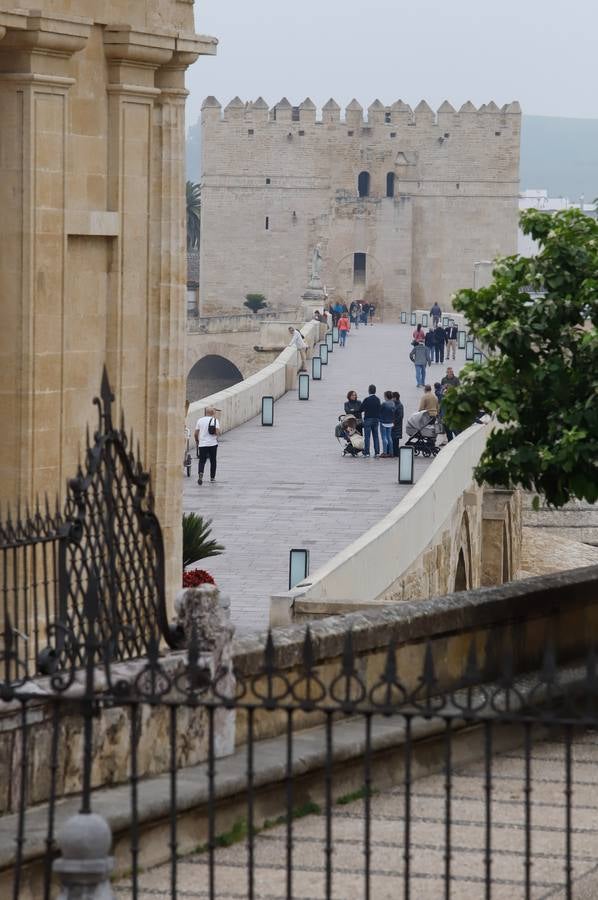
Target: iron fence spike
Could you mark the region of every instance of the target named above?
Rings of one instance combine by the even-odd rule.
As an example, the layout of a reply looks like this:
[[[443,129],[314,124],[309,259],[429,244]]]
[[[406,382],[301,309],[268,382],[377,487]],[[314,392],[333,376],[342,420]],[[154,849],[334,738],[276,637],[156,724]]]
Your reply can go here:
[[[353,642],[352,629],[349,629],[345,636],[342,657],[342,669],[344,673],[351,673],[354,669],[354,659]]]
[[[384,674],[385,680],[387,683],[394,682],[397,676],[396,648],[396,643],[393,637],[390,642],[387,650]]]
[[[431,642],[427,640],[424,659],[423,669],[421,679],[422,684],[426,686],[432,686],[436,683],[436,679],[433,655]]]
[[[266,672],[273,671],[275,659],[275,648],[271,629],[268,629],[267,639],[265,644],[264,653],[264,669]]]

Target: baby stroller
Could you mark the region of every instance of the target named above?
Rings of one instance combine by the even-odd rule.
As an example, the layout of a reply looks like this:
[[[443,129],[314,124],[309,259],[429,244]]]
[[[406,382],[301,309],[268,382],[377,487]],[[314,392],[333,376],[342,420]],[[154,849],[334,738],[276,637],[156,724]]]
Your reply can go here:
[[[360,424],[354,415],[340,415],[338,418],[338,423],[335,427],[335,436],[343,448],[343,456],[348,455],[356,457],[363,452],[364,446],[364,440],[361,433]]]
[[[440,448],[436,446],[436,417],[432,416],[428,411],[424,410],[415,413],[408,418],[406,425],[406,432],[409,437],[403,446],[409,446],[413,447],[415,456],[421,455],[427,458],[438,455]]]

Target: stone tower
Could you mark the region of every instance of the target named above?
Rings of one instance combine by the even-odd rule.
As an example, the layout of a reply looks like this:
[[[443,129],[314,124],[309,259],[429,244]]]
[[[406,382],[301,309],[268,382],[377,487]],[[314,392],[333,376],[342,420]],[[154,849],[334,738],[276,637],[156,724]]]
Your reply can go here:
[[[31,502],[38,493],[62,493],[66,479],[75,473],[87,423],[96,424],[91,399],[98,391],[104,362],[127,423],[140,440],[145,464],[151,469],[157,509],[164,530],[170,583],[180,584],[180,470],[184,408],[184,142],[185,70],[199,55],[216,53],[216,39],[194,35],[193,0],[36,0],[31,9],[0,5],[0,288],[2,311],[0,339],[0,496],[3,502]]]
[[[295,306],[308,284],[312,250],[319,242],[323,255],[322,280],[329,292],[348,299],[374,296],[388,319],[396,319],[402,309],[429,307],[436,300],[449,309],[451,294],[458,288],[472,286],[474,263],[516,251],[521,111],[518,102],[499,107],[493,102],[478,109],[468,102],[457,112],[447,101],[435,112],[423,101],[414,109],[400,100],[387,107],[376,99],[366,112],[355,99],[347,107],[342,120],[340,107],[332,98],[322,109],[320,119],[311,99],[294,108],[285,97],[271,110],[261,98],[248,104],[235,97],[224,110],[216,99],[208,96],[202,108],[202,229],[200,303],[202,315],[239,312],[246,292],[263,292],[273,307]]]

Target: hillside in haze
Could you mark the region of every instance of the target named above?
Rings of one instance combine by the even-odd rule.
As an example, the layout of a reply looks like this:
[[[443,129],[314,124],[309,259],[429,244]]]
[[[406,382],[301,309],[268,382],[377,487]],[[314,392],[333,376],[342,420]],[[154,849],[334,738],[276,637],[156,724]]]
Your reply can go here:
[[[522,126],[521,167],[521,189],[547,189],[551,197],[565,196],[575,202],[583,194],[586,202],[592,202],[598,195],[598,119],[577,119],[536,116],[524,116]],[[200,181],[200,126],[197,122],[189,128],[187,139],[187,177],[193,181]]]
[[[536,116],[524,116],[522,124],[521,167],[521,189],[546,188],[552,197],[564,196],[576,202],[583,194],[586,202],[592,202],[598,195],[598,119],[577,119]]]

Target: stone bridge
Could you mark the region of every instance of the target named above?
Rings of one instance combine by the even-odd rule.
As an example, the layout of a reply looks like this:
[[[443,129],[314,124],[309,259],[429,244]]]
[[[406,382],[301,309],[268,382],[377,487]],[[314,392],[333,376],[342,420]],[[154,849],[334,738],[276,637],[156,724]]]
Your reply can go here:
[[[472,484],[472,470],[484,446],[487,426],[474,426],[442,450],[434,462],[416,458],[414,487],[398,485],[396,460],[343,458],[333,430],[349,388],[363,397],[372,381],[379,390],[399,390],[407,416],[417,409],[421,393],[416,387],[413,367],[408,358],[411,330],[409,326],[378,324],[351,332],[345,350],[336,345],[320,382],[310,382],[310,400],[301,402],[294,387],[295,359],[274,363],[239,386],[192,405],[187,422],[192,427],[208,401],[220,407],[226,432],[220,441],[217,481],[198,487],[195,476],[184,480],[184,509],[212,519],[214,537],[226,546],[226,553],[205,563],[224,593],[230,595],[233,620],[242,633],[275,624],[405,599],[422,598],[509,580],[518,568],[521,529],[518,497],[510,492],[485,491]],[[302,547],[310,551],[311,575],[293,591],[288,591],[289,549]],[[263,427],[256,413],[264,394],[276,395],[274,428]],[[429,369],[428,379],[433,382],[445,375],[445,364]],[[465,360],[461,352],[453,366],[458,370]],[[278,364],[287,370],[277,377]]]

